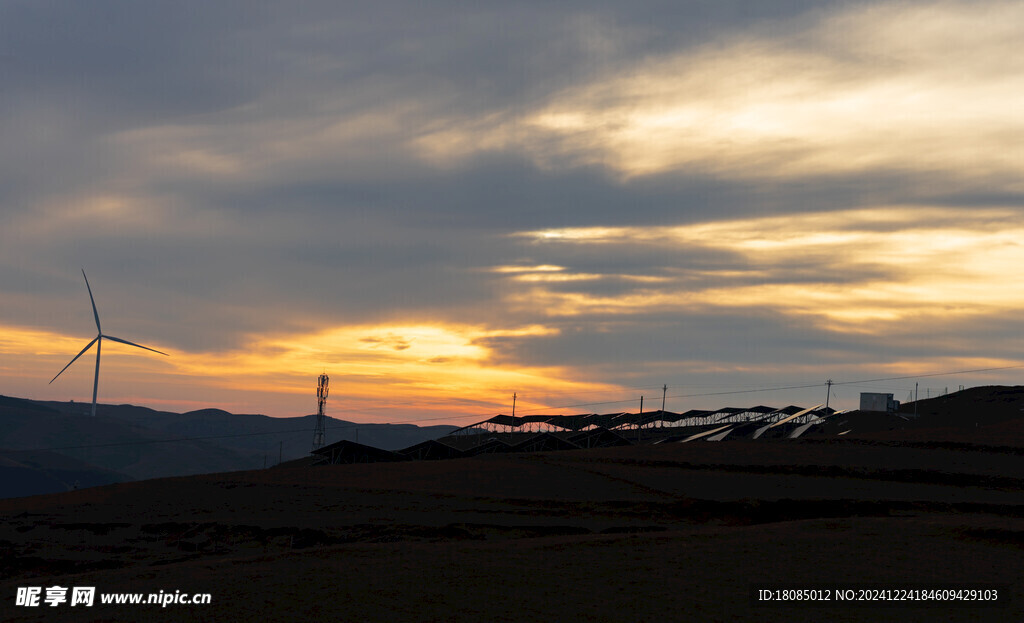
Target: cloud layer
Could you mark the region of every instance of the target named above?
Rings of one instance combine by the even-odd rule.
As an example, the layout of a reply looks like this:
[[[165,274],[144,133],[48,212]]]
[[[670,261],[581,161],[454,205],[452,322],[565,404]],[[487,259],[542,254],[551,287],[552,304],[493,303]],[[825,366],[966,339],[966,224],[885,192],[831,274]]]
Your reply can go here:
[[[419,5],[397,2],[343,10],[331,3],[180,3],[160,5],[0,3],[0,134],[0,320],[7,336],[0,344],[1,394],[83,399],[92,367],[78,363],[61,386],[44,384],[89,339],[91,320],[78,269],[88,270],[102,317],[113,332],[175,354],[159,363],[112,349],[100,396],[155,405],[198,404],[292,416],[312,410],[303,396],[323,369],[345,382],[332,396],[371,417],[435,417],[440,412],[492,414],[516,391],[536,407],[632,399],[666,383],[682,392],[824,382],[824,376],[864,378],[1016,364],[1020,245],[1023,62],[1017,52],[1024,28],[1024,9],[1012,2],[701,2],[673,3]],[[1009,373],[967,376],[949,383],[1013,382]]]

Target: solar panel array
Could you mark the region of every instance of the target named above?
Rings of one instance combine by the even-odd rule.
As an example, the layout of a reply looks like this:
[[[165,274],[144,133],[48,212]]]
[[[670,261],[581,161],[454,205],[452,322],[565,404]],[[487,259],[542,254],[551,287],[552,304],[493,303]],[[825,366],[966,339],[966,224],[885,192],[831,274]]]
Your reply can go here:
[[[727,407],[716,410],[692,410],[681,413],[666,412],[556,415],[495,416],[455,431],[440,439],[423,442],[396,452],[385,451],[349,441],[341,441],[313,452],[317,462],[331,464],[365,462],[451,459],[490,453],[551,451],[614,446],[642,443],[651,444],[738,439],[797,437],[837,412],[821,405],[809,408],[792,405],[781,408],[759,405],[747,408]]]

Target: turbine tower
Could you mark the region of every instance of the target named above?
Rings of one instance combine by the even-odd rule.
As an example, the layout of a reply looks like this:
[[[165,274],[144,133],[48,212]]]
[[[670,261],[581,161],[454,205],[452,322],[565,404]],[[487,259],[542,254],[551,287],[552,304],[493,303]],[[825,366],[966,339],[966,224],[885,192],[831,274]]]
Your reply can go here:
[[[97,348],[91,415],[95,418],[96,412],[98,381],[100,362],[100,358],[102,338],[158,353],[167,356],[167,354],[157,350],[147,347],[116,337],[103,334],[101,328],[97,310],[87,277],[83,269],[82,271],[88,290],[98,333],[96,337],[57,374],[50,382],[51,383],[57,379],[66,369],[85,353],[95,344]]]
[[[324,445],[325,429],[325,405],[328,395],[328,386],[329,378],[324,372],[318,379],[317,395],[318,401],[318,411],[313,440],[313,452],[319,449]]]

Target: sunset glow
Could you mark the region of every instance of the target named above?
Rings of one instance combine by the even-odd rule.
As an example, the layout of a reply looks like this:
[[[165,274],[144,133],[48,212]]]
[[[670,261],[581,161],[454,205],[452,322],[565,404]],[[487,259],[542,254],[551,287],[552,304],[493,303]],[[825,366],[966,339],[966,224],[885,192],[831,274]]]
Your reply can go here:
[[[315,334],[253,339],[245,348],[219,353],[172,352],[170,360],[149,358],[117,345],[104,348],[101,387],[136,386],[157,397],[151,402],[168,406],[193,405],[218,405],[217,393],[250,394],[248,401],[258,405],[279,395],[290,395],[286,402],[306,407],[292,416],[305,415],[313,401],[308,399],[318,369],[331,371],[332,383],[345,397],[334,409],[338,417],[357,415],[365,421],[405,421],[401,413],[431,414],[438,418],[455,421],[481,416],[508,406],[515,391],[525,396],[524,406],[546,407],[544,396],[607,391],[610,386],[573,381],[567,369],[505,365],[495,360],[486,340],[527,336],[540,337],[553,333],[540,325],[502,331],[455,325],[350,326]],[[53,368],[54,375],[87,342],[66,336],[5,326],[0,354],[7,356],[33,351],[41,363],[28,367],[5,369],[5,373],[40,392],[63,395],[70,391],[87,392],[92,382],[94,350],[82,358],[59,387],[47,386],[42,377]],[[178,396],[174,379],[191,378],[193,397]],[[121,395],[117,401],[139,400],[140,394]]]
[[[683,310],[699,307],[750,307],[809,317],[812,322],[827,322],[832,330],[883,333],[889,330],[884,323],[906,321],[941,323],[954,317],[1006,312],[1024,307],[1024,291],[1005,287],[1006,276],[1024,263],[1024,227],[1011,225],[1012,211],[992,209],[975,211],[968,222],[953,225],[960,217],[958,211],[932,207],[893,207],[885,209],[794,215],[674,227],[544,231],[522,234],[542,244],[602,245],[610,255],[636,244],[728,252],[746,269],[704,270],[693,276],[707,286],[695,286],[687,268],[672,272],[672,277],[651,275],[647,281],[666,281],[664,286],[634,290],[629,296],[599,296],[584,291],[564,292],[534,289],[515,298],[524,305],[541,300],[552,315],[645,313],[653,307]],[[613,278],[617,275],[587,275],[587,279]]]

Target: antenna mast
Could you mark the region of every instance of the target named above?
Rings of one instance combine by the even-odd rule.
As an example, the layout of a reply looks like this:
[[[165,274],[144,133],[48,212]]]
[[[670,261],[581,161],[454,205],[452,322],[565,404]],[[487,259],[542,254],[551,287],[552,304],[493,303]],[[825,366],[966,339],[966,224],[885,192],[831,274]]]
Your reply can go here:
[[[318,409],[315,429],[313,439],[313,451],[320,449],[324,445],[325,431],[325,405],[328,395],[328,389],[329,377],[324,373],[319,376],[317,389]]]

